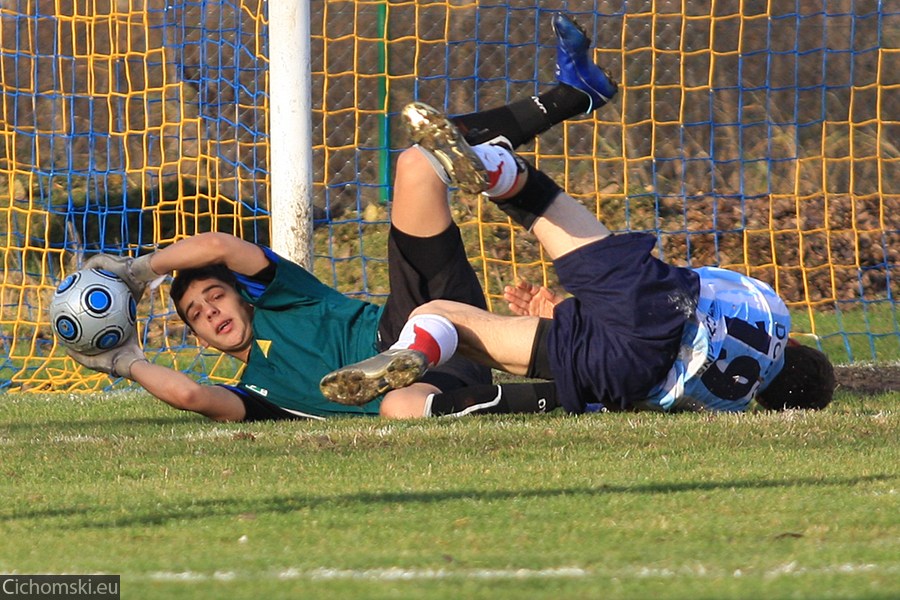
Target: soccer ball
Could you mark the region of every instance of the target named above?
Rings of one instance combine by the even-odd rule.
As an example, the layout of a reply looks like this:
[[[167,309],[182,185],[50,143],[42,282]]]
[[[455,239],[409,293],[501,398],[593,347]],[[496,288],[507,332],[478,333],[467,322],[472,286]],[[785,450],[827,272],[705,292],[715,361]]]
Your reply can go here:
[[[133,334],[136,321],[137,304],[126,283],[114,273],[101,269],[84,269],[67,276],[56,290],[50,305],[50,318],[54,332],[65,346],[82,354],[95,355],[119,346]]]

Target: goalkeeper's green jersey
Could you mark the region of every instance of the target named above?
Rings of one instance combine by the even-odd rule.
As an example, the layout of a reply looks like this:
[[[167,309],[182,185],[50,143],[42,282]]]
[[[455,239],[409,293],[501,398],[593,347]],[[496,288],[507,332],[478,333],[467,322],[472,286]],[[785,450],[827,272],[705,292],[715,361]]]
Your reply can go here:
[[[248,361],[237,386],[225,386],[242,396],[251,395],[265,400],[300,417],[321,418],[342,415],[377,415],[382,398],[378,398],[360,407],[343,405],[326,400],[320,392],[319,383],[323,376],[334,370],[370,357],[378,352],[378,325],[384,307],[348,297],[322,283],[301,267],[263,248],[274,265],[274,276],[270,282],[262,281],[238,274],[240,294],[254,307],[253,322],[253,341]]]

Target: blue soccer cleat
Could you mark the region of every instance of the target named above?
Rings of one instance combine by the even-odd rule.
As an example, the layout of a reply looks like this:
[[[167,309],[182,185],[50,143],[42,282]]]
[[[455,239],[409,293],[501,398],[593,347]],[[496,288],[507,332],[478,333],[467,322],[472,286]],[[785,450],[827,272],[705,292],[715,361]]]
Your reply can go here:
[[[618,91],[618,85],[604,70],[590,60],[589,53],[591,42],[583,28],[563,14],[557,13],[552,20],[552,26],[557,38],[557,55],[556,74],[559,82],[570,86],[588,95],[590,105],[586,113],[592,112],[612,99]]]

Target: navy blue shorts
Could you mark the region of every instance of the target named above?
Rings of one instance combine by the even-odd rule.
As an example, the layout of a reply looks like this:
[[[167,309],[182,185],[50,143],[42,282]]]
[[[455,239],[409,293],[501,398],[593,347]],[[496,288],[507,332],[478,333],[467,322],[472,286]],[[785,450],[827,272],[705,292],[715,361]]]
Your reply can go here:
[[[554,264],[561,283],[572,296],[556,307],[547,342],[550,365],[562,405],[571,412],[584,412],[587,404],[601,403],[610,410],[629,410],[633,401],[645,398],[650,389],[664,378],[677,356],[684,324],[694,313],[699,292],[699,277],[690,269],[668,265],[651,255],[657,239],[647,234],[629,233],[609,237],[581,248],[556,260]]]

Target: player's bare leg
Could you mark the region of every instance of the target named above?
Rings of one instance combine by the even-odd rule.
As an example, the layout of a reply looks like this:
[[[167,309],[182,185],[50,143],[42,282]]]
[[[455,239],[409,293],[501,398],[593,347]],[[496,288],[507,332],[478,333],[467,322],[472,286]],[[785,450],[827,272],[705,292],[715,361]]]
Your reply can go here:
[[[561,191],[545,210],[534,222],[531,230],[551,259],[556,259],[586,245],[603,239],[611,235],[610,230],[579,202],[567,194]],[[501,203],[504,199],[497,199]]]
[[[476,362],[517,375],[526,376],[531,357],[531,351],[540,318],[528,316],[517,317],[494,314],[482,309],[461,303],[443,300],[434,300],[416,309],[412,315],[437,315],[445,318],[453,324],[458,334],[457,351]]]
[[[402,152],[397,160],[391,209],[391,221],[393,226],[406,234],[418,237],[431,237],[444,232],[452,223],[452,216],[449,208],[447,186],[433,169],[429,160],[422,151],[416,148],[409,148]]]

